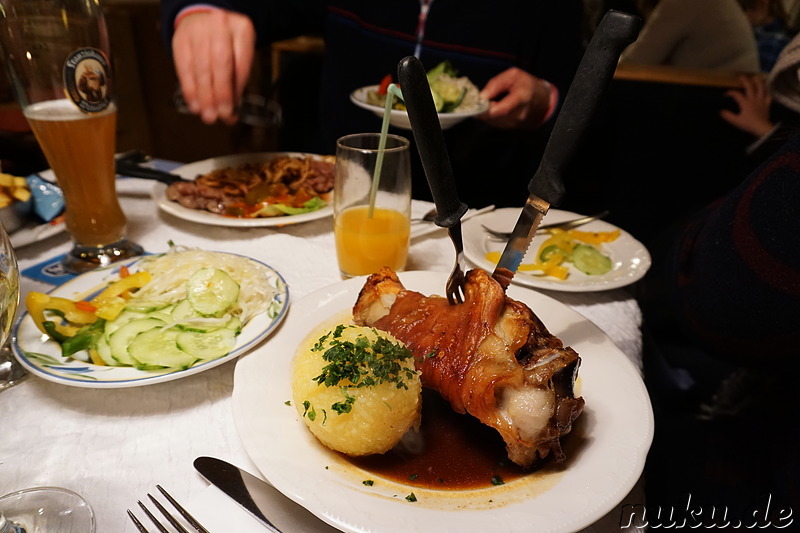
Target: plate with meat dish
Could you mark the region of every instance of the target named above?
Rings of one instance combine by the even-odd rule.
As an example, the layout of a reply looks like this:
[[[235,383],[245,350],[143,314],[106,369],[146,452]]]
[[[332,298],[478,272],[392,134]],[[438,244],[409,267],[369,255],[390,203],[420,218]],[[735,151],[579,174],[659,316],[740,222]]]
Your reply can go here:
[[[641,279],[651,266],[651,257],[646,247],[627,232],[603,220],[595,220],[564,233],[542,232],[537,233],[512,282],[529,287],[570,292],[585,292],[611,290],[629,285]],[[483,226],[499,231],[512,231],[520,212],[519,208],[503,208],[471,218],[463,224],[464,251],[467,259],[475,265],[493,272],[506,243],[489,235]],[[585,215],[551,208],[543,220],[543,224],[556,223],[580,218]],[[561,255],[549,255],[554,251]]]
[[[255,227],[278,226],[306,222],[332,216],[333,170],[334,157],[294,152],[266,152],[216,157],[182,166],[171,171],[189,182],[178,182],[169,186],[161,183],[156,184],[151,196],[161,210],[183,219],[204,224],[233,227]]]
[[[233,409],[237,430],[247,452],[264,477],[282,493],[336,528],[351,533],[381,532],[385,533],[486,531],[562,533],[580,530],[602,518],[622,501],[640,478],[653,435],[653,415],[649,397],[638,370],[600,329],[577,312],[547,296],[513,284],[505,293],[486,271],[476,269],[467,274],[466,303],[451,307],[444,298],[424,296],[443,294],[447,273],[382,271],[369,278],[352,278],[317,291],[294,303],[281,329],[264,346],[239,361],[234,374]],[[336,383],[330,390],[342,389],[336,409],[323,409],[316,396],[310,403],[297,396],[308,352],[327,349],[325,342],[344,336],[354,322],[379,335],[393,335],[410,349],[424,388],[420,393],[421,419],[400,421],[395,397],[380,395],[371,403],[360,389]],[[323,431],[337,431],[340,413],[372,408],[383,409],[383,416],[372,416],[367,429],[359,427],[344,440],[375,440],[372,424],[398,425],[404,433],[386,453],[354,457],[340,451]],[[471,414],[456,414],[457,405]],[[418,423],[419,431],[405,429]]]

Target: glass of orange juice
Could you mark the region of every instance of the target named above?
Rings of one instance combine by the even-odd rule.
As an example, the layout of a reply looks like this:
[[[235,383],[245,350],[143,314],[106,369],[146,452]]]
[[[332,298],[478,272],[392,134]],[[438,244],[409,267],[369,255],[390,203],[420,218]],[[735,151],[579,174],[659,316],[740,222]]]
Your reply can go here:
[[[126,218],[116,196],[114,161],[117,118],[115,90],[108,32],[102,9],[96,1],[74,0],[2,0],[0,12],[0,49],[4,53],[19,102],[63,193],[66,207],[66,226],[75,245],[62,262],[69,272],[81,272],[142,253],[142,247],[126,239]]]
[[[404,270],[407,261],[410,235],[411,183],[409,140],[399,135],[387,135],[377,180],[375,179],[379,161],[380,133],[365,133],[345,136],[337,141],[334,194],[334,230],[339,268],[343,278],[371,274],[385,266],[397,271]]]

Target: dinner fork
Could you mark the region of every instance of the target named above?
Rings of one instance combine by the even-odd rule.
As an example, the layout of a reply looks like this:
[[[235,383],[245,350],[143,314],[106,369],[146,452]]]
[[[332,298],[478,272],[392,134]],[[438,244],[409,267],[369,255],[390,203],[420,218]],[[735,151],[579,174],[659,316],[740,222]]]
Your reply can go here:
[[[408,115],[422,164],[437,210],[437,214],[434,221],[438,226],[447,228],[456,252],[455,265],[446,283],[446,294],[449,304],[454,305],[464,301],[465,269],[466,261],[464,256],[461,229],[461,219],[468,209],[466,205],[459,200],[455,182],[441,127],[423,65],[415,56],[408,56],[400,61],[398,68],[398,78],[402,87]]]
[[[195,531],[199,533],[210,533],[187,511],[160,485],[155,485],[161,493],[180,514],[193,529]],[[190,533],[179,520],[172,515],[155,497],[148,493],[147,495],[154,505],[175,529],[179,533]],[[169,531],[151,512],[141,501],[136,502],[142,510],[155,525],[157,529],[161,533],[169,533]],[[127,514],[141,533],[149,533],[149,532],[129,508]]]
[[[605,210],[592,216],[585,216],[580,218],[547,224],[540,225],[537,229],[537,233],[541,232],[545,232],[551,229],[557,228],[567,230],[586,224],[595,220],[601,219],[609,214],[609,210]],[[493,238],[500,240],[508,240],[511,236],[511,232],[505,232],[496,230],[482,224],[482,228]]]

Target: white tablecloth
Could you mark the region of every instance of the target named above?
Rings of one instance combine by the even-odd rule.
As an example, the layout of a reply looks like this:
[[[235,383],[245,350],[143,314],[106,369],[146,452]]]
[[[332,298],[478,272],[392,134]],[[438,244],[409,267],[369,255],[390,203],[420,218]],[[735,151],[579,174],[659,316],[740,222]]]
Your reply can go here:
[[[230,409],[235,360],[190,377],[156,385],[119,389],[90,389],[65,386],[33,376],[0,394],[0,494],[35,486],[61,486],[82,494],[95,510],[98,533],[135,532],[125,512],[160,484],[207,519],[212,533],[263,531],[250,517],[209,485],[193,468],[192,461],[201,454],[222,458],[258,474],[239,440]],[[341,281],[337,266],[330,218],[279,228],[230,228],[199,225],[158,211],[149,195],[154,183],[138,179],[119,179],[118,192],[129,223],[129,236],[150,252],[165,251],[170,240],[178,244],[239,253],[261,260],[279,271],[290,285],[291,299],[299,299],[317,289]],[[592,293],[547,293],[596,322],[634,363],[641,365],[640,312],[635,302],[625,290]],[[412,240],[408,270],[450,271],[454,259],[452,246],[444,230]],[[70,243],[65,232],[17,250],[21,270],[69,250]],[[49,291],[52,287],[23,277],[22,291]],[[619,513],[610,513],[608,525],[591,530],[619,531]],[[216,526],[224,515],[220,509],[228,509],[237,526]],[[414,201],[414,213],[419,216],[432,205]],[[631,503],[644,503],[639,496]]]

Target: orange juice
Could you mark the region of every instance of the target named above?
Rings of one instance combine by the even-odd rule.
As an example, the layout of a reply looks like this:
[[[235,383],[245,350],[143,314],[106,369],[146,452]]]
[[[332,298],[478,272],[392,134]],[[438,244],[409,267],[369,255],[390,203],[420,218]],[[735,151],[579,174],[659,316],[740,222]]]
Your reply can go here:
[[[376,207],[370,218],[367,206],[359,206],[345,209],[335,217],[334,226],[335,239],[340,270],[346,276],[354,276],[371,274],[386,265],[396,271],[402,270],[405,266],[408,254],[410,231],[410,218],[399,211]]]

